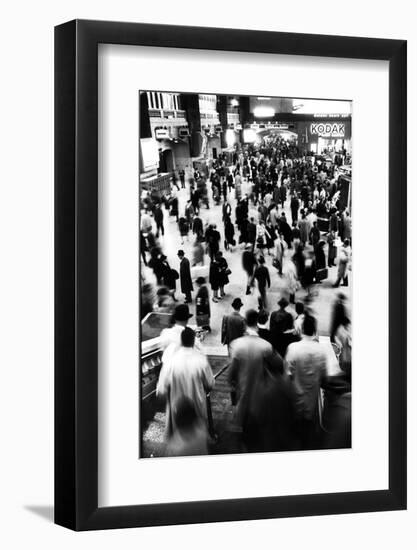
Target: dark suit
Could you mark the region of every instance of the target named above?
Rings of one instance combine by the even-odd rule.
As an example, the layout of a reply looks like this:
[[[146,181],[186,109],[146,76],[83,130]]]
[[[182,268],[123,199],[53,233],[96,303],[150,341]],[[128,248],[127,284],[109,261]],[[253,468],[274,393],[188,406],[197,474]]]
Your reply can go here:
[[[186,296],[186,301],[192,301],[191,294],[192,289],[193,291],[193,286],[191,277],[190,264],[188,259],[184,257],[180,263],[180,274],[181,292]]]
[[[244,442],[250,452],[259,449],[259,427],[254,410],[262,406],[262,392],[258,392],[263,384],[265,366],[278,374],[283,372],[283,360],[273,349],[269,343],[252,332],[234,341],[231,346],[231,364],[229,372],[229,383],[236,392],[237,402],[236,418],[242,427]]]
[[[269,343],[271,343],[271,335],[270,330],[263,328],[258,328],[258,333],[261,338],[265,340]]]
[[[267,307],[266,300],[266,286],[270,287],[271,285],[270,277],[269,272],[267,266],[261,265],[256,268],[254,275],[255,280],[256,279],[258,283],[258,287],[260,295],[259,303],[260,309]]]
[[[283,309],[280,309],[271,313],[270,322],[271,342],[274,348],[278,350],[280,339],[283,333],[287,330],[292,327],[293,323],[292,315]]]
[[[222,329],[221,340],[223,344],[230,344],[234,340],[242,336],[245,332],[246,324],[244,319],[237,311],[233,311],[232,313],[223,317],[222,324]]]

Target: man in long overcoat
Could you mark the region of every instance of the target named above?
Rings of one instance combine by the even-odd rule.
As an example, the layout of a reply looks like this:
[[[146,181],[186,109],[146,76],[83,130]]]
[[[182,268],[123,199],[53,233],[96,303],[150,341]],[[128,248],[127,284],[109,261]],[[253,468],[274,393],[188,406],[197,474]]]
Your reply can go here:
[[[193,290],[193,286],[191,276],[190,264],[188,259],[186,258],[183,250],[179,250],[177,254],[179,258],[180,262],[180,277],[181,291],[185,296],[185,303],[188,303],[192,301],[191,292]]]

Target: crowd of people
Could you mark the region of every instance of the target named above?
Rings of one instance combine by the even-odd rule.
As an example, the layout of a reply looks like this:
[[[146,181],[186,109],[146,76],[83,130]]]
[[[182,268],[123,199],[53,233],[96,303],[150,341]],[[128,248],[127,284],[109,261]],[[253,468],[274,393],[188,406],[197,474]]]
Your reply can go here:
[[[224,315],[218,328],[220,342],[228,347],[229,360],[228,375],[232,404],[241,433],[242,449],[249,452],[350,446],[351,339],[349,315],[344,293],[336,291],[328,332],[338,356],[339,371],[329,377],[329,352],[318,339],[317,320],[311,307],[316,287],[328,279],[331,268],[338,267],[330,286],[349,286],[352,250],[351,217],[338,183],[339,169],[345,155],[343,151],[330,163],[302,154],[296,146],[278,137],[266,137],[260,144],[236,150],[231,161],[221,154],[208,171],[196,170],[185,185],[185,173],[179,174],[181,189],[188,189],[189,195],[183,207],[178,200],[179,185],[174,177],[171,197],[141,196],[140,248],[142,264],[152,270],[156,284],[149,282],[141,271],[141,318],[152,310],[172,314],[173,326],[162,331],[163,363],[157,387],[157,395],[166,401],[166,455],[204,454],[210,450],[206,396],[216,383],[199,337],[201,330],[212,331],[211,311],[227,298],[227,288],[232,271],[225,255],[241,253],[242,295],[256,293],[259,309],[249,308],[243,316],[240,312],[244,302],[238,296],[232,300],[230,314]],[[164,223],[164,212],[175,218],[182,248],[177,249],[178,265],[170,265],[160,240],[166,230]],[[221,206],[222,229],[211,221],[205,222],[200,209]],[[277,310],[270,299],[268,290],[276,277],[280,279],[280,297]],[[189,304],[195,305],[195,330],[188,326],[191,315]],[[327,397],[324,410],[320,410],[320,392],[323,388]],[[192,253],[187,256],[184,244],[192,240]],[[179,304],[178,289],[184,297]],[[323,422],[330,430],[323,430]]]

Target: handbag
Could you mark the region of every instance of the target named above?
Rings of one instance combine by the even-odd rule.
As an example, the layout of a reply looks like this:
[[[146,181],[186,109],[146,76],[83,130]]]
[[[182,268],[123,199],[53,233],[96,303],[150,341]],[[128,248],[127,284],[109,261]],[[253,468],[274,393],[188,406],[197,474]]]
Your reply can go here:
[[[231,275],[232,272],[228,267],[225,272],[225,275]]]
[[[171,275],[174,280],[178,280],[179,278],[179,274],[175,269],[171,269]]]

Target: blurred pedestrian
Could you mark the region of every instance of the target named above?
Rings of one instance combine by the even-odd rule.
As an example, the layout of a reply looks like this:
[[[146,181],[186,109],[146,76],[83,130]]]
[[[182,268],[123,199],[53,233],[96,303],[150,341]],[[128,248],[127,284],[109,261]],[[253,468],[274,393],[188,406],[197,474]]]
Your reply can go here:
[[[198,289],[196,295],[196,318],[197,326],[202,328],[207,331],[211,332],[210,323],[210,308],[209,293],[206,284],[206,279],[203,277],[197,277],[196,282]]]
[[[265,363],[275,372],[283,372],[282,358],[275,352],[270,344],[259,336],[257,330],[258,313],[254,310],[248,310],[246,314],[247,329],[245,335],[234,340],[231,346],[231,365],[229,371],[229,382],[232,388],[236,393],[236,418],[242,429],[243,442],[246,448],[250,452],[258,451],[260,444],[259,438],[260,432],[260,427],[254,412],[260,404],[253,403],[258,400],[260,396],[256,391],[258,382],[264,374],[263,370]]]
[[[319,399],[320,388],[327,375],[326,366],[327,356],[325,348],[315,339],[317,327],[315,318],[307,314],[304,320],[302,341],[289,344],[285,358],[289,374],[292,378],[297,395],[297,405],[300,435],[302,440],[303,449],[313,449],[320,446]]]
[[[235,298],[232,302],[231,306],[233,311],[229,314],[224,316],[222,320],[221,335],[221,343],[230,346],[231,342],[235,339],[239,337],[243,336],[246,326],[245,320],[240,313],[243,304],[240,298]]]
[[[342,286],[348,286],[348,271],[350,268],[351,255],[351,251],[348,238],[343,242],[343,245],[340,249],[339,261],[338,266],[337,279],[333,286],[337,288],[342,280]]]
[[[254,277],[254,270],[257,263],[255,255],[251,249],[251,247],[249,244],[249,249],[246,249],[242,254],[242,264],[243,268],[247,275],[246,295],[249,295],[251,292],[251,288],[253,285]]]
[[[195,341],[195,333],[191,328],[185,327],[180,334],[180,346],[174,343],[170,344],[171,348],[168,352],[167,362],[161,370],[157,386],[157,395],[166,399],[166,437],[171,437],[177,430],[175,411],[179,401],[185,397],[191,400],[195,408],[197,416],[207,426],[207,419],[206,393],[211,390],[214,385],[214,377],[206,356],[194,347]]]
[[[181,397],[178,401],[173,412],[174,424],[176,428],[168,439],[166,447],[165,456],[195,456],[208,454],[208,434],[206,425],[197,414],[196,408],[192,400],[186,397]]]
[[[261,310],[258,315],[257,327],[259,336],[265,340],[269,343],[272,343],[271,333],[268,327],[269,313],[265,310]]]

